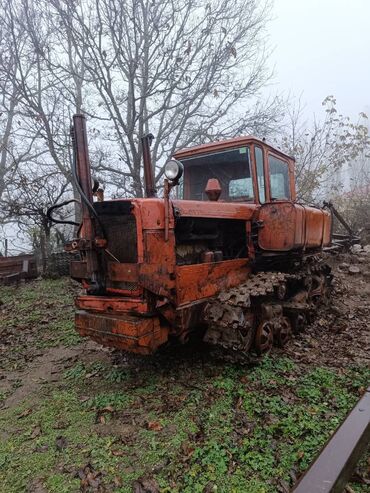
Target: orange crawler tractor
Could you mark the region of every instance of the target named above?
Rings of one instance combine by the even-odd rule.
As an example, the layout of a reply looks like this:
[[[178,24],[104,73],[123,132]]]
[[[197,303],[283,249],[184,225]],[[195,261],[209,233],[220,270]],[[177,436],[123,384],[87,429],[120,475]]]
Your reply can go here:
[[[71,276],[82,283],[86,293],[76,298],[76,326],[79,333],[105,345],[141,354],[150,354],[171,340],[186,342],[192,332],[198,331],[208,343],[243,353],[253,350],[259,354],[269,350],[273,343],[283,346],[293,333],[302,328],[322,297],[326,296],[331,277],[329,268],[321,261],[321,251],[331,242],[331,215],[327,211],[297,203],[294,176],[295,160],[255,137],[242,137],[203,145],[180,151],[165,165],[164,197],[156,197],[150,157],[150,136],[142,138],[146,198],[94,201],[87,146],[85,118],[76,114],[72,129],[74,152],[73,174],[82,200],[82,223],[78,237],[66,246],[67,251],[79,251],[81,260],[71,262]],[[177,197],[170,199],[170,191],[176,185]]]

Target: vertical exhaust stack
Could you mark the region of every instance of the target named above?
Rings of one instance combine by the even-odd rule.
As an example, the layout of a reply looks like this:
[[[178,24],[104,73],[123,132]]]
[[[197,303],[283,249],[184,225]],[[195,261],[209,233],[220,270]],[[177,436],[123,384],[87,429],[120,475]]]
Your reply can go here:
[[[103,291],[102,275],[99,266],[98,253],[96,247],[96,227],[99,219],[93,205],[93,198],[92,181],[88,149],[86,125],[86,120],[84,115],[80,114],[73,115],[73,126],[71,130],[73,145],[73,165],[72,170],[75,183],[81,197],[82,221],[82,228],[81,232],[83,236],[82,241],[80,244],[80,249],[85,251],[86,255],[87,271],[88,275],[91,280],[91,287],[88,291],[92,294],[96,294]]]
[[[150,133],[141,138],[142,147],[143,153],[144,175],[145,189],[145,196],[149,198],[152,197],[156,197],[157,189],[156,191],[155,183],[154,174],[151,157],[150,150],[151,143],[154,138],[154,136]]]
[[[83,114],[75,114],[73,118],[72,137],[74,146],[75,160],[75,169],[77,176],[77,186],[80,185],[80,188],[90,204],[93,204],[93,197],[91,171],[88,153],[87,135],[86,128],[86,120]],[[95,236],[91,215],[91,212],[85,200],[81,201],[83,223],[84,231],[84,235],[87,240],[93,241]]]

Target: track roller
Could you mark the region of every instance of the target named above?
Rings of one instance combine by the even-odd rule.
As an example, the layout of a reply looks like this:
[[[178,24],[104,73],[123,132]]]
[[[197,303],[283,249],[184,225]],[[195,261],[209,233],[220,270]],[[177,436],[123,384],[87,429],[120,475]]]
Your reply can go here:
[[[273,345],[273,341],[274,327],[271,321],[267,320],[261,322],[257,328],[255,339],[255,349],[258,355],[265,353],[270,351]]]

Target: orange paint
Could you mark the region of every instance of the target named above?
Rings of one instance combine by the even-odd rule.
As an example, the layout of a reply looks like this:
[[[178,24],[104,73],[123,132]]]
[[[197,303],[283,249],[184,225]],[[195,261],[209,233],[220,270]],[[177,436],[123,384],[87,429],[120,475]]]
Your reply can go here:
[[[122,313],[120,312],[131,313],[144,313],[148,312],[148,303],[141,298],[129,297],[95,296],[87,295],[79,296],[75,299],[76,307],[83,310],[88,310],[93,312]]]
[[[113,346],[120,349],[145,354],[149,354],[154,351],[168,339],[168,329],[161,327],[158,318],[144,318],[135,316],[123,315],[111,315],[106,313],[100,314],[77,310],[75,318],[76,327],[81,336],[88,336],[97,342],[104,345]]]
[[[251,270],[246,259],[231,260],[214,263],[198,264],[194,265],[178,267],[176,271],[177,304],[180,305],[213,296],[222,290],[235,286],[246,280]]]
[[[258,217],[263,224],[258,236],[258,243],[260,248],[266,251],[287,251],[307,248],[311,249],[329,245],[330,241],[330,216],[326,211],[312,207],[304,206],[286,201],[274,202],[261,206]]]

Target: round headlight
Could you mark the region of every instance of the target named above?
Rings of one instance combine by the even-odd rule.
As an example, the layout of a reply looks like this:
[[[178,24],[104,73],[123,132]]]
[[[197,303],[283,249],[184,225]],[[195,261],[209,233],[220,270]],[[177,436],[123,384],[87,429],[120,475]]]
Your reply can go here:
[[[174,181],[180,179],[183,173],[183,167],[182,163],[174,159],[172,159],[165,164],[164,173],[167,179]]]

